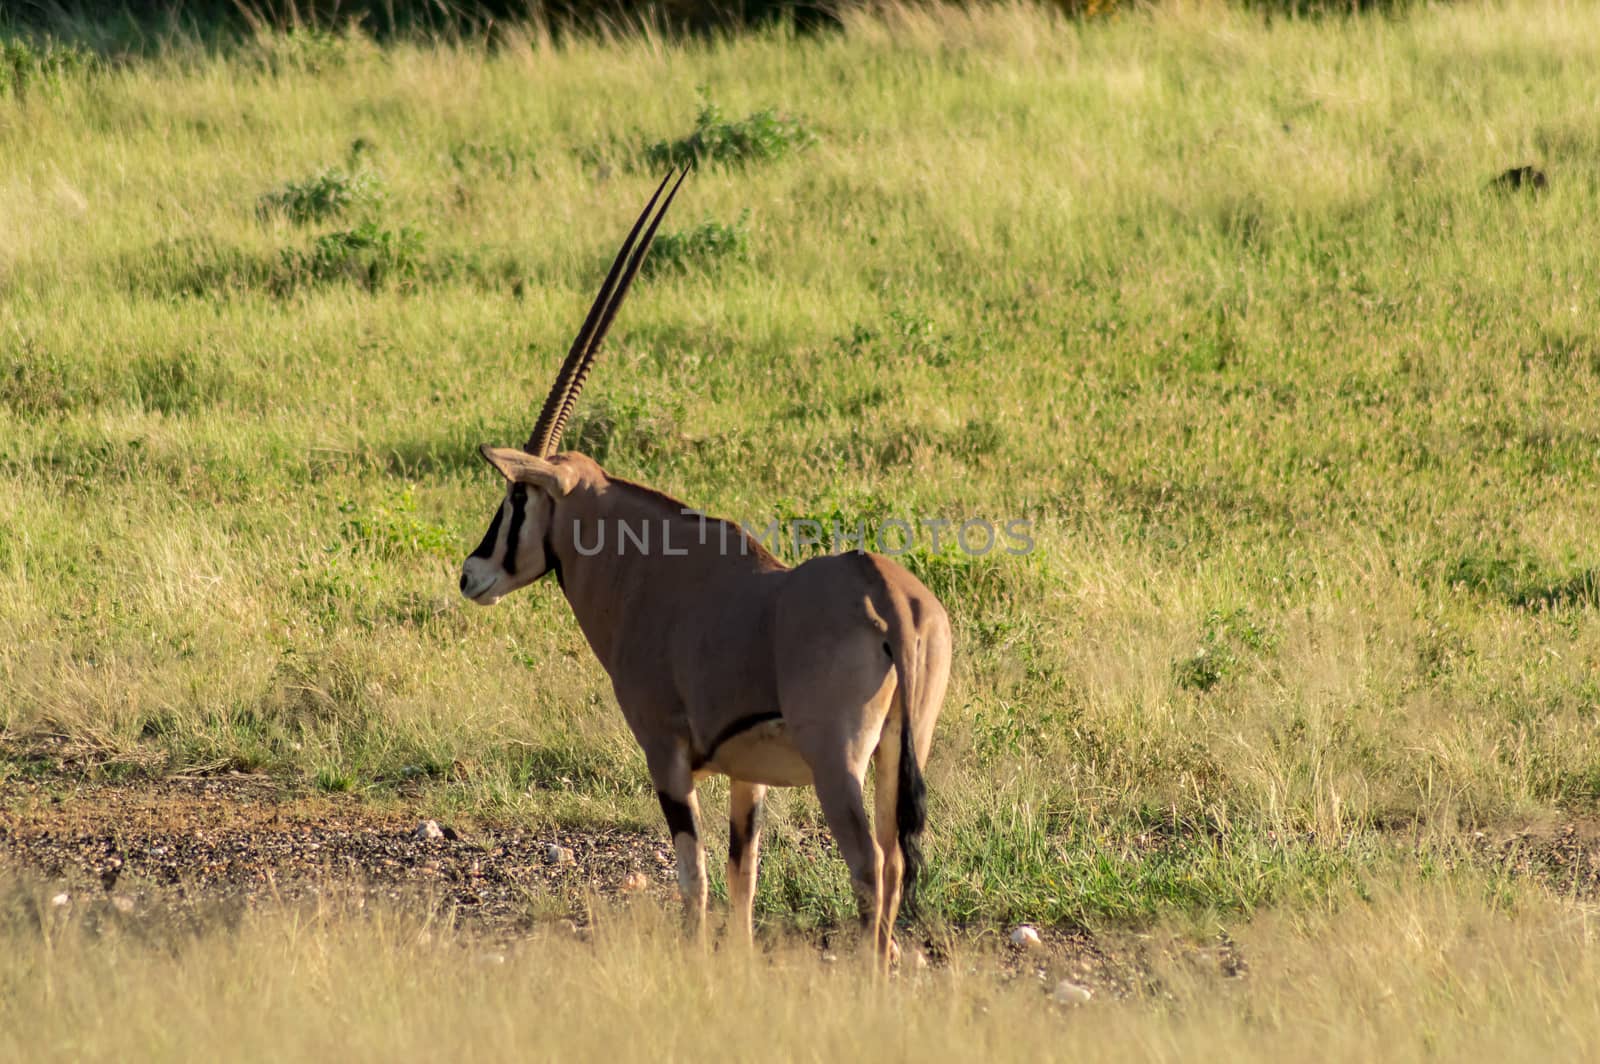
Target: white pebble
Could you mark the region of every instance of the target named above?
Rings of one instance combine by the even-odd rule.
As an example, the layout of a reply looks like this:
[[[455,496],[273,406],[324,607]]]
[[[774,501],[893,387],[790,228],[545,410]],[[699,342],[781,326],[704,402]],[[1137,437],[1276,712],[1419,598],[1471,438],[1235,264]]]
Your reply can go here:
[[[440,825],[435,820],[428,820],[419,824],[412,834],[413,838],[421,840],[435,840],[444,838],[444,832]]]
[[[124,895],[114,895],[111,900],[113,905],[117,911],[124,913],[130,913],[134,911],[135,907],[135,902],[131,897]]]
[[[558,865],[566,865],[575,864],[575,855],[572,849],[553,844],[549,844],[546,849],[545,856],[546,863]]]
[[[1030,949],[1038,947],[1042,944],[1038,931],[1031,925],[1023,924],[1014,929],[1010,936],[1010,940],[1013,945],[1021,949]]]
[[[1074,1006],[1086,1004],[1092,997],[1092,991],[1088,988],[1064,979],[1058,983],[1051,994],[1051,998],[1055,1003],[1066,1006]]]
[[[51,899],[51,904],[55,907],[63,907],[68,905],[71,901],[69,893],[64,892],[54,895]]]

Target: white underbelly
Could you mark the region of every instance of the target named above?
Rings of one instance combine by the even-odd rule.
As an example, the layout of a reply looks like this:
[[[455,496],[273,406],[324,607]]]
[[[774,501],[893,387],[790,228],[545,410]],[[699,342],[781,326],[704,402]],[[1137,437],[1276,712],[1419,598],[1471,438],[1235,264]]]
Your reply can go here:
[[[778,786],[810,786],[813,781],[810,767],[788,739],[786,722],[779,720],[769,720],[751,727],[723,741],[702,768],[702,773],[721,773],[741,781]]]

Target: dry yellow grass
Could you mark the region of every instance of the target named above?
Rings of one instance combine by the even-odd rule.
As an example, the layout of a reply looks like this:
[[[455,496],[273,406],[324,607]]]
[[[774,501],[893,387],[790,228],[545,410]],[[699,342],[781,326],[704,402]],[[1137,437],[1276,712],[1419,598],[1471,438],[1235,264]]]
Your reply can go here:
[[[1600,1051],[1600,913],[1514,888],[1490,899],[1469,885],[1400,876],[1399,885],[1322,910],[1264,916],[1236,930],[1235,946],[1248,964],[1242,976],[1230,977],[1183,932],[1159,929],[1122,937],[1122,957],[1143,973],[1124,997],[1102,991],[1086,1005],[1064,1008],[1048,1001],[1049,984],[1028,972],[1005,978],[994,953],[959,944],[947,964],[876,985],[852,956],[828,964],[800,943],[774,945],[755,957],[691,952],[656,909],[601,910],[590,942],[553,929],[507,943],[451,930],[446,913],[327,905],[320,910],[243,912],[180,925],[158,914],[85,914],[20,889],[7,892],[0,936],[0,1059],[38,1061],[161,1060],[705,1060],[1111,1060],[1154,1061],[1593,1060]]]

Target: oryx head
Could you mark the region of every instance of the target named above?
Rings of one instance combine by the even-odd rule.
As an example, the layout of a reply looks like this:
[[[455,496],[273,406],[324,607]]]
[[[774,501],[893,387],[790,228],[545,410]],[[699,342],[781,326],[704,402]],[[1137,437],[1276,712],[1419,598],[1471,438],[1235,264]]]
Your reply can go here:
[[[673,174],[665,176],[623,243],[545,402],[532,434],[522,449],[482,446],[479,451],[508,481],[507,493],[476,550],[463,562],[459,585],[464,596],[481,605],[491,605],[507,594],[529,584],[549,572],[556,564],[549,538],[558,502],[572,490],[578,473],[554,455],[563,430],[609,328],[650,247],[658,227],[689,170],[685,166],[647,227],[646,223]]]

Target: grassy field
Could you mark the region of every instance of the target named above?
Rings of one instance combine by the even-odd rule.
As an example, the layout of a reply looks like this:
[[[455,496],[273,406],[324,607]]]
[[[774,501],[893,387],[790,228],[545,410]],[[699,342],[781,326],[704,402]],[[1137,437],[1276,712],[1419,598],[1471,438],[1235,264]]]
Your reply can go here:
[[[930,922],[1273,923],[1265,934],[1311,956],[1348,921],[1340,899],[1394,896],[1397,868],[1428,881],[1422,922],[1448,937],[1488,926],[1490,959],[1583,914],[1538,894],[1532,918],[1494,919],[1509,886],[1471,858],[1472,830],[1591,817],[1600,792],[1599,314],[1600,8],[1552,2],[1417,7],[1408,17],[1285,22],[1202,2],[1071,23],[1029,7],[885,13],[817,38],[551,40],[530,31],[496,50],[301,33],[214,55],[175,42],[162,57],[118,64],[22,56],[0,100],[0,780],[55,776],[63,751],[104,779],[243,768],[453,818],[659,827],[643,764],[556,586],[538,586],[487,612],[459,601],[454,575],[501,496],[475,445],[521,441],[620,236],[667,159],[701,158],[566,437],[612,470],[759,527],[775,517],[1031,519],[1035,551],[973,557],[920,540],[907,560],[951,610],[958,655],[931,764]],[[769,922],[833,923],[851,908],[842,864],[813,862],[791,840],[821,819],[808,792],[779,796],[757,910]],[[1595,960],[1583,936],[1526,992],[1553,1004]],[[1504,168],[1532,161],[1550,174],[1545,193],[1504,195],[1487,185]],[[465,996],[480,977],[457,965],[444,977]],[[1422,974],[1399,1014],[1434,1000]]]

